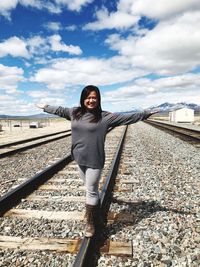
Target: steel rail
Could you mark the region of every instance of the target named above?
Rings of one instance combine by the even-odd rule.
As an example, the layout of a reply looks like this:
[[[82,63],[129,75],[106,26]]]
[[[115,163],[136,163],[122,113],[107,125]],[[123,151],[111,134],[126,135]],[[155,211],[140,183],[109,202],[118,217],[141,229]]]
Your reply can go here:
[[[159,128],[160,129],[165,129],[172,133],[175,133],[186,137],[198,142],[200,141],[200,132],[199,130],[191,129],[184,127],[182,127],[178,125],[173,125],[166,123],[165,123],[149,120],[144,121],[149,124]]]
[[[111,166],[110,171],[107,177],[101,192],[100,195],[100,210],[102,214],[105,208],[108,194],[111,189],[111,187],[117,174],[120,159],[123,146],[127,130],[127,126],[126,126],[122,136],[119,143],[116,154]],[[98,239],[95,234],[95,236],[90,238],[84,237],[81,243],[80,248],[77,254],[73,267],[85,267],[92,266],[91,261],[94,255],[94,250],[96,246],[95,243],[98,242]],[[98,230],[101,231],[101,229]]]
[[[37,140],[48,137],[53,136],[58,134],[67,133],[71,131],[72,130],[63,130],[65,131],[55,132],[57,133],[48,134],[40,136],[30,138],[21,140],[8,143],[0,145],[0,149],[7,147],[8,147],[21,144]]]
[[[71,155],[67,155],[67,156],[53,164],[31,178],[27,180],[9,192],[4,195],[0,198],[0,216],[3,216],[5,212],[6,212],[10,209],[15,206],[20,202],[22,198],[24,198],[30,194],[41,185],[45,183],[48,180],[56,173],[69,163],[73,160],[72,159]]]
[[[17,153],[22,152],[28,149],[34,148],[41,145],[51,142],[61,139],[66,137],[71,136],[71,133],[67,134],[65,134],[61,136],[56,137],[51,139],[45,140],[32,144],[28,145],[18,148],[8,151],[1,153],[0,154],[0,158],[7,157],[5,156],[10,156]]]

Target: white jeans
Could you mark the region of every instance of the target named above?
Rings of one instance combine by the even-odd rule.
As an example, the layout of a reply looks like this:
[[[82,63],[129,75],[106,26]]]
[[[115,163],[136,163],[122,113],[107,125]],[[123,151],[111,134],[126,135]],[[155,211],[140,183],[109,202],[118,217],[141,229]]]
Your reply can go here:
[[[86,204],[93,205],[97,205],[99,200],[99,193],[98,188],[101,175],[102,169],[93,169],[86,166],[78,165],[79,174],[84,183],[84,184],[86,187]]]

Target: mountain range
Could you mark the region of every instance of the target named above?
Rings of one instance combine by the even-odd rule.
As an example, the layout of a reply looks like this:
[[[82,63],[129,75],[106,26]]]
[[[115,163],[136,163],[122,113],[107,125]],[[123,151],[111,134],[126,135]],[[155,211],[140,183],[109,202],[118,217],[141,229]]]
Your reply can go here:
[[[166,102],[159,105],[154,106],[150,106],[148,109],[160,109],[162,114],[167,113],[170,111],[181,108],[185,108],[184,107],[193,109],[196,112],[200,112],[200,105],[199,105],[192,103],[187,103],[183,102],[177,103],[170,103]],[[10,115],[0,114],[0,119],[40,119],[51,118],[55,118],[58,116],[54,115],[45,113],[40,113],[38,114],[21,116],[15,115]],[[131,112],[141,111],[143,109],[134,108],[131,110],[127,111],[128,113]]]
[[[200,109],[200,105],[199,105],[192,103],[187,103],[183,102],[172,104],[174,103],[170,103],[167,102],[163,103],[159,105],[155,106],[151,106],[150,109],[152,109],[156,108],[160,109],[164,112],[168,112],[174,110],[182,108],[189,108],[194,110],[195,111],[199,111]]]

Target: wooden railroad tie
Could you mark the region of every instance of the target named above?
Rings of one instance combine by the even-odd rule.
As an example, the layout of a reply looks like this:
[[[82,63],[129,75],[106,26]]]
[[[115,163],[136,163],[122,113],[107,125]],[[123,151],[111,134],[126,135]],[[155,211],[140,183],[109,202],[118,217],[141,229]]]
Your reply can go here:
[[[51,238],[37,237],[33,237],[29,238],[29,237],[6,236],[0,236],[0,249],[9,249],[26,250],[30,250],[55,251],[61,253],[61,252],[70,253],[77,253],[80,247],[81,241],[81,239],[76,239],[76,240],[64,238]],[[132,256],[132,243],[130,242],[118,242],[107,240],[100,250],[102,254],[113,255],[117,255],[121,256],[123,255],[128,256]]]
[[[70,211],[69,212],[65,211],[50,211],[36,210],[16,209],[12,209],[10,210],[4,214],[4,217],[14,218],[14,217],[18,218],[27,219],[33,218],[38,219],[43,219],[59,221],[66,220],[84,220],[84,212]],[[133,214],[128,213],[124,212],[123,213],[109,212],[108,215],[108,222],[125,222],[130,223],[134,222],[135,218],[135,215]]]

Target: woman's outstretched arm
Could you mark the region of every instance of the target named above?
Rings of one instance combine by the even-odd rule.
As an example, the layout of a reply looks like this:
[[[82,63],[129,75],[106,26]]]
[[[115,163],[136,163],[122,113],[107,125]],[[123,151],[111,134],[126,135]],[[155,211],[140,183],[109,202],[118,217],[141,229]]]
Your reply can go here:
[[[58,106],[54,106],[42,103],[40,103],[36,104],[37,107],[41,109],[43,109],[43,111],[51,114],[57,115],[61,117],[65,118],[69,120],[71,120],[71,117],[72,109],[65,107]]]
[[[150,117],[150,116],[159,112],[158,110],[148,110],[141,112],[130,113],[126,114],[112,113],[108,113],[107,116],[106,115],[108,121],[109,127],[114,127],[124,125],[132,124],[142,120],[144,120]]]

